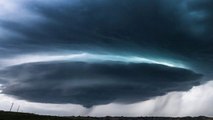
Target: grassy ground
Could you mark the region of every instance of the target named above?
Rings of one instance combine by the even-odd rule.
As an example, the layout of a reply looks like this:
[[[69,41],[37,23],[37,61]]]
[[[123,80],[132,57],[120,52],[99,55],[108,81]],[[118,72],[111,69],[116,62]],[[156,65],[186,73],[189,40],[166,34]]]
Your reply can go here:
[[[139,117],[135,118],[125,117],[105,117],[101,118],[89,117],[64,117],[48,116],[42,116],[33,114],[23,113],[7,112],[0,111],[0,120],[213,120],[213,118],[203,117],[197,117],[191,118],[193,117],[176,118],[159,117]]]

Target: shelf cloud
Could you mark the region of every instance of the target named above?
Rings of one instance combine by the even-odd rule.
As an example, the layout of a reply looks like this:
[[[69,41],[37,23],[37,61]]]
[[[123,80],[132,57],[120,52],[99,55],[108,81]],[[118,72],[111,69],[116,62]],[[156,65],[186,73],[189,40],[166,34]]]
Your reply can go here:
[[[9,68],[0,72],[0,75],[4,77],[8,82],[3,90],[4,95],[5,94],[13,95],[22,99],[36,102],[49,103],[67,103],[80,104],[86,107],[90,107],[96,105],[107,104],[113,102],[134,103],[142,100],[146,100],[156,96],[160,96],[172,91],[182,91],[190,89],[193,86],[200,84],[199,80],[202,76],[193,72],[192,71],[180,68],[175,68],[162,65],[141,63],[125,63],[106,61],[107,62],[96,63],[74,62],[61,62],[39,63],[25,64],[12,67]]]

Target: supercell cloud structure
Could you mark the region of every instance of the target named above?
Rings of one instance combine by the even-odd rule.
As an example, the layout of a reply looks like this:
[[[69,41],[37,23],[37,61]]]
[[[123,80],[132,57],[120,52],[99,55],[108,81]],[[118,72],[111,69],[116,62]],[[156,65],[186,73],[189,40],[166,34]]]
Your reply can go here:
[[[0,0],[0,83],[1,94],[12,96],[15,98],[32,102],[45,103],[66,104],[68,103],[81,105],[87,108],[113,103],[130,104],[155,98],[172,92],[187,91],[194,87],[212,80],[213,64],[213,0],[143,0],[92,0],[16,0]]]
[[[49,103],[69,103],[80,104],[86,107],[90,107],[94,105],[104,104],[108,104],[112,102],[117,102],[126,103],[137,102],[148,99],[152,97],[163,95],[168,92],[175,91],[181,91],[190,89],[194,85],[199,85],[198,79],[202,76],[191,71],[179,68],[173,68],[161,65],[157,65],[140,63],[125,63],[106,61],[108,62],[96,63],[74,62],[65,62],[41,63],[27,64],[11,67],[5,70],[0,72],[1,76],[3,76],[9,83],[5,85],[5,89],[3,89],[3,93],[17,96],[22,99],[26,99],[31,101]]]

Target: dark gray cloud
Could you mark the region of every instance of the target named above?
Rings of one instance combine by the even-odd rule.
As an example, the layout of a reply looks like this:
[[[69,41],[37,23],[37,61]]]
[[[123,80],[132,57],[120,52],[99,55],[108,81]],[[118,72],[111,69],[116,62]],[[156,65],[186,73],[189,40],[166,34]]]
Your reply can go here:
[[[112,102],[129,103],[137,102],[149,99],[153,97],[163,95],[169,92],[174,91],[184,91],[190,89],[192,86],[200,84],[199,80],[202,75],[193,72],[189,70],[178,68],[174,68],[161,65],[151,64],[126,63],[105,61],[107,62],[96,63],[76,62],[63,62],[43,63],[39,63],[25,64],[8,68],[0,72],[0,75],[9,80],[4,89],[2,93],[12,95],[21,99],[37,102],[48,103],[67,103],[80,104],[86,107],[90,107],[94,105],[107,104]]]
[[[211,54],[213,51],[212,47],[213,43],[212,38],[212,20],[213,12],[211,5],[212,1],[208,0],[186,0],[188,1],[180,0],[164,0],[160,1],[156,0],[148,1],[150,0],[140,0],[131,1],[127,0],[117,1],[112,0],[90,1],[75,0],[71,2],[66,0],[62,0],[61,2],[46,3],[39,1],[33,1],[27,2],[26,8],[34,14],[44,17],[40,21],[33,26],[28,23],[24,24],[16,21],[1,21],[1,26],[4,28],[24,36],[19,38],[18,37],[10,38],[10,42],[4,42],[2,53],[15,54],[22,54],[48,51],[52,52],[57,51],[69,51],[106,52],[121,54],[121,53],[163,57],[170,59],[176,59],[185,62],[198,69],[211,68],[208,64],[211,64],[213,59]]]

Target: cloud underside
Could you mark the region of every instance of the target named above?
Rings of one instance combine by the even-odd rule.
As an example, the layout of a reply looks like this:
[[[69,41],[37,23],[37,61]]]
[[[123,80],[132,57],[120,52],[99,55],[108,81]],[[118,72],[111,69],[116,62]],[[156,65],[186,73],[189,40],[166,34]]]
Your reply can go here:
[[[154,97],[163,95],[169,92],[174,91],[185,91],[191,88],[192,86],[199,85],[199,79],[202,76],[186,69],[170,67],[162,65],[141,63],[126,63],[107,61],[105,62],[96,63],[78,62],[54,62],[32,63],[15,66],[0,71],[0,75],[8,82],[4,86],[3,93],[8,95],[12,95],[20,99],[36,102],[47,103],[61,103],[59,104],[67,103],[78,104],[82,105],[86,107],[90,107],[96,105],[106,104],[114,102],[123,103],[132,103],[147,100]]]

